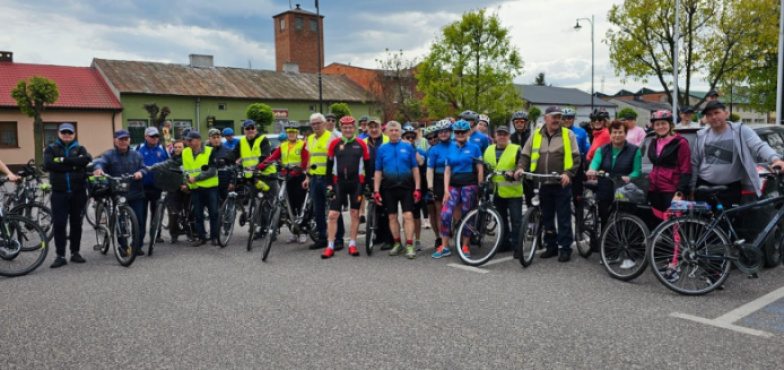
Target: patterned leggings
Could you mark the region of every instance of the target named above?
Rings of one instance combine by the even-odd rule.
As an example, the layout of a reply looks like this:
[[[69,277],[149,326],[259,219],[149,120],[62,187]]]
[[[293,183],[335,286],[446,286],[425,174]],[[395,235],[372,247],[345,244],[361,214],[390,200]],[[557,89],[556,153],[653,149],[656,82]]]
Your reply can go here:
[[[445,237],[451,237],[451,229],[454,209],[458,203],[462,204],[462,214],[465,215],[474,205],[476,201],[478,192],[478,185],[469,185],[471,186],[457,187],[449,187],[448,191],[450,195],[450,199],[444,202],[441,212],[441,235]],[[463,237],[469,237],[468,230],[465,230]]]

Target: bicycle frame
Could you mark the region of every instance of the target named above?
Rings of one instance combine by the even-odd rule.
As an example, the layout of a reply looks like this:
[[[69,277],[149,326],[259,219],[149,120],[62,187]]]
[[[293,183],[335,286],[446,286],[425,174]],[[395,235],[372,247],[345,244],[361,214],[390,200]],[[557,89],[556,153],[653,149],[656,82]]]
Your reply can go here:
[[[767,199],[725,210],[719,202],[717,206],[720,212],[718,216],[713,218],[705,234],[698,240],[697,245],[704,243],[710,231],[718,227],[722,220],[727,224],[731,240],[736,240],[732,244],[736,246],[744,244],[745,240],[739,238],[729,219],[729,215],[742,211],[775,203],[784,203],[784,196]],[[784,215],[784,208],[782,206],[751,245],[754,249],[759,249],[763,242],[769,235],[778,222]],[[705,258],[710,256],[701,256]]]

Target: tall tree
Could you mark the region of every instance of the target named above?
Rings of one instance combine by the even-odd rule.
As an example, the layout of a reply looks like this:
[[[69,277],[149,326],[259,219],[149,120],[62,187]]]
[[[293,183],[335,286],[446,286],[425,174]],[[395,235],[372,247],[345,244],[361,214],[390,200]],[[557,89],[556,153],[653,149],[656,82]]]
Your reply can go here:
[[[545,74],[544,72],[540,72],[535,78],[534,83],[534,85],[541,86],[547,86],[545,78]]]
[[[680,10],[679,29],[681,45],[675,43],[675,0],[625,0],[622,4],[613,6],[608,14],[608,19],[615,27],[608,30],[604,41],[610,48],[610,58],[616,73],[632,80],[647,83],[650,77],[656,78],[668,95],[669,101],[673,99],[671,80],[674,56],[677,46],[679,55],[678,73],[680,90],[677,94],[678,104],[687,105],[692,83],[697,78],[703,78],[714,89],[720,81],[731,75],[740,76],[744,74],[743,70],[750,67],[750,62],[759,59],[760,54],[754,38],[764,23],[777,21],[777,16],[758,11],[762,4],[776,0],[680,0]]]
[[[375,101],[386,116],[391,114],[394,119],[405,122],[417,120],[424,115],[422,102],[416,95],[416,86],[417,80],[413,75],[418,63],[416,58],[409,59],[405,57],[402,50],[395,52],[386,49],[387,56],[383,59],[376,59],[380,70],[371,84],[371,90],[374,95]]]
[[[338,121],[344,116],[350,116],[351,112],[349,107],[347,103],[337,102],[339,103],[333,103],[330,107],[330,112],[335,115]]]
[[[166,106],[159,109],[157,103],[145,103],[143,106],[148,113],[150,117],[150,125],[160,128],[165,120],[167,116],[171,114],[171,110]]]
[[[41,76],[33,76],[28,79],[18,81],[17,86],[11,90],[11,97],[16,100],[19,107],[22,112],[29,117],[35,118],[33,127],[34,135],[34,149],[35,161],[37,165],[41,165],[43,160],[43,124],[41,114],[47,106],[56,102],[59,98],[59,93],[57,84],[53,81]]]
[[[443,28],[441,36],[431,45],[429,53],[417,70],[418,90],[425,94],[424,102],[431,117],[453,116],[463,110],[469,109],[494,115],[509,112],[523,104],[512,80],[522,72],[523,62],[518,50],[510,43],[508,29],[502,27],[497,14],[487,14],[485,9],[462,14],[461,20],[452,23]]]

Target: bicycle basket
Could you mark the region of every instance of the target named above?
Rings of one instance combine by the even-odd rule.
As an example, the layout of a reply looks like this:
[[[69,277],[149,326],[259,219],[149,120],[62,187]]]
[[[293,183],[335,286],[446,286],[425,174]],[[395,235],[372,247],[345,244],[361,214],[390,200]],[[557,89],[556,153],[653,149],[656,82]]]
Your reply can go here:
[[[96,198],[102,198],[108,196],[110,193],[110,188],[109,184],[107,180],[97,180],[91,175],[88,180],[86,185],[89,197]]]
[[[635,204],[646,204],[646,191],[648,187],[647,183],[647,177],[640,179],[636,179],[615,189],[615,199],[619,201],[632,203]]]
[[[110,182],[111,186],[111,192],[118,195],[127,193],[130,189],[130,179],[126,178],[125,179],[113,181]]]
[[[153,182],[155,187],[165,191],[171,192],[179,190],[184,183],[184,178],[182,173],[166,169],[162,169],[156,168],[153,175]]]

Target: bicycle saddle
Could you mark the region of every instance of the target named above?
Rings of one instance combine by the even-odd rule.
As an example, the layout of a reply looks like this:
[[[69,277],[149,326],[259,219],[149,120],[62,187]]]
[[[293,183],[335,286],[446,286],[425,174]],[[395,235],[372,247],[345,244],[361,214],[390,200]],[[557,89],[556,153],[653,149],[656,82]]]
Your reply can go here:
[[[728,187],[724,185],[708,186],[702,185],[704,186],[701,186],[697,187],[696,191],[700,193],[704,193],[713,194],[718,193],[724,191],[728,189]]]
[[[587,180],[589,181],[585,181],[584,186],[589,189],[593,191],[596,191],[598,185],[598,181],[596,180]]]

